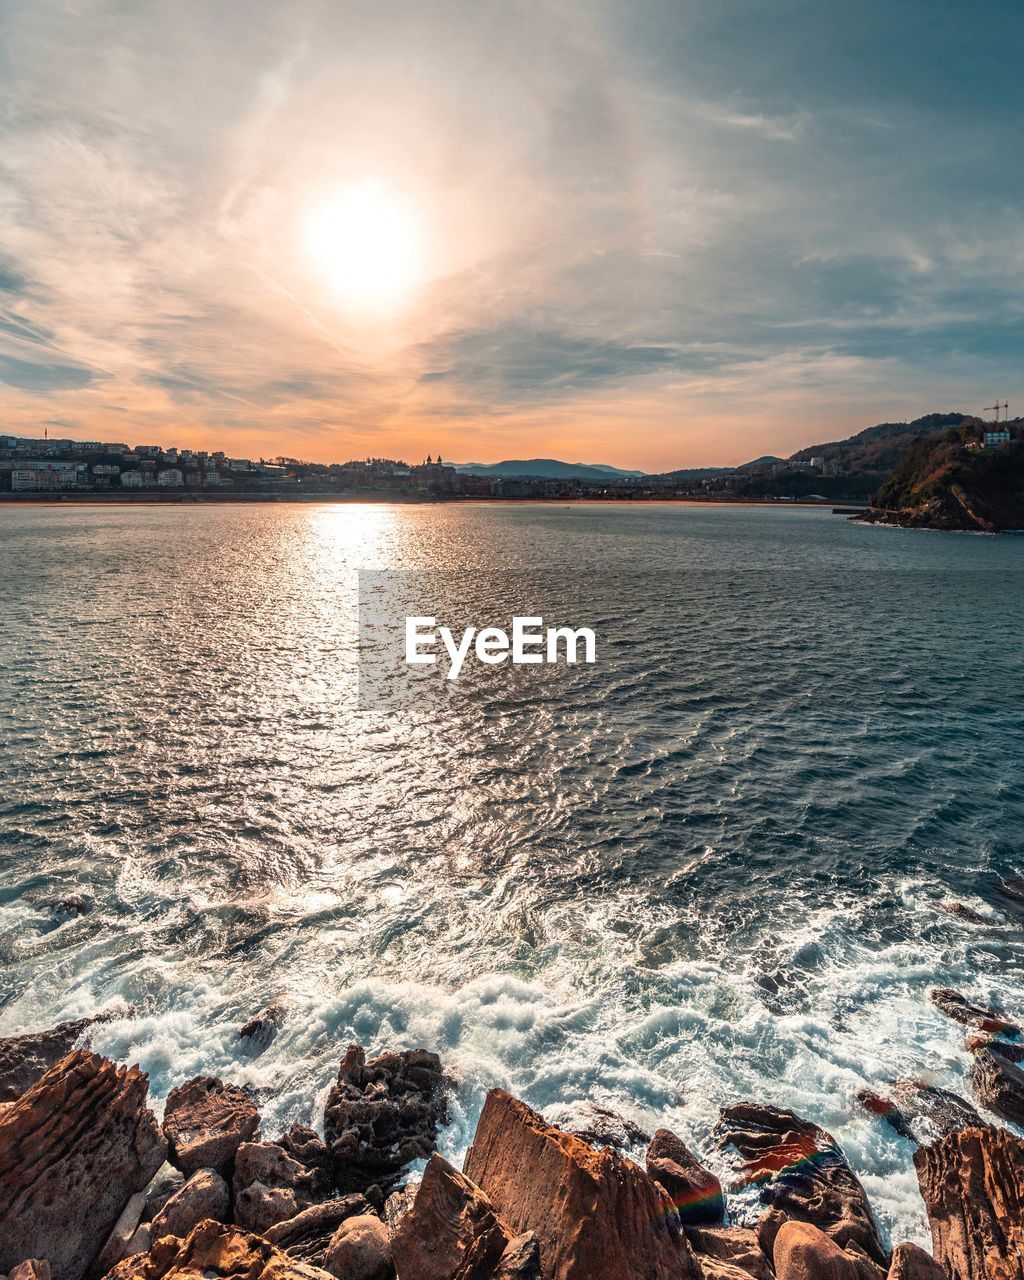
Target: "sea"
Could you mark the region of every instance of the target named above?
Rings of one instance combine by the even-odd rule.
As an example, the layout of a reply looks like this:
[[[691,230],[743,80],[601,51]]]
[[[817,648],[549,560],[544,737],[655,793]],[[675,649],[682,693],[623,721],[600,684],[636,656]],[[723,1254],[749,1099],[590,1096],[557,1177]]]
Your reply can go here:
[[[265,1137],[296,1121],[316,1125],[346,1044],[437,1050],[457,1082],[441,1151],[460,1161],[489,1088],[500,1084],[563,1124],[601,1105],[648,1131],[669,1126],[729,1182],[730,1160],[712,1140],[720,1106],[746,1099],[788,1107],[830,1130],[863,1181],[889,1240],[929,1242],[909,1142],[863,1111],[854,1095],[906,1075],[971,1096],[965,1030],[929,1004],[928,988],[940,984],[1024,1018],[1024,905],[1007,887],[1024,869],[1024,539],[869,527],[812,507],[518,503],[0,507],[0,1035],[108,1010],[91,1035],[94,1049],[145,1069],[157,1111],[170,1087],[199,1072],[250,1086],[260,1102]],[[595,663],[517,666],[469,661],[456,682],[438,665],[410,670],[391,647],[405,611],[482,627],[529,615],[594,629]],[[238,1026],[273,999],[287,1011],[276,1037],[262,1050],[239,1037]],[[756,1213],[749,1188],[731,1197],[734,1221]],[[965,904],[978,918],[951,916],[949,902]]]

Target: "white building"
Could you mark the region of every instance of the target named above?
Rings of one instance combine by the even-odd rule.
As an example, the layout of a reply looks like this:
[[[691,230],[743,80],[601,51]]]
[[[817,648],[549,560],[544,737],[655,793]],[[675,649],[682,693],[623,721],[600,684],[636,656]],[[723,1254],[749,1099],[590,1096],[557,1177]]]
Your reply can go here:
[[[163,487],[175,487],[183,485],[183,472],[177,468],[168,468],[159,472],[157,478],[157,485]]]
[[[34,466],[12,469],[12,491],[19,492],[68,489],[77,487],[79,474],[76,467],[47,467]]]
[[[984,434],[984,445],[986,449],[994,449],[1010,442],[1011,437],[1009,430],[986,431]]]
[[[141,471],[137,470],[125,470],[121,472],[121,488],[141,488],[143,485],[143,475]]]

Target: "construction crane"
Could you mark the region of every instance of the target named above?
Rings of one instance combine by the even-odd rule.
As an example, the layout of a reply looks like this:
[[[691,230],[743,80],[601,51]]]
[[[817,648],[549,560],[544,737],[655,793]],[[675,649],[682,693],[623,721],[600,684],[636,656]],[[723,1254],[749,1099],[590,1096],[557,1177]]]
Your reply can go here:
[[[998,423],[1000,411],[1003,407],[997,399],[995,406],[986,406],[983,412],[995,412],[995,422]]]

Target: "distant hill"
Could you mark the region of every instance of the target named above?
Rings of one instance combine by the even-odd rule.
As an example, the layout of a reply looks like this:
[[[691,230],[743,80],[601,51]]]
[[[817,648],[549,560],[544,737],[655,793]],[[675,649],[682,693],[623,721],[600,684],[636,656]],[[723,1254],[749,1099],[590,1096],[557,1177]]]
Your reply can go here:
[[[531,459],[527,460],[508,460],[493,464],[466,463],[453,465],[458,472],[484,477],[515,478],[575,479],[593,482],[641,478],[645,473],[641,471],[624,470],[610,466],[595,464],[569,463],[553,459]]]
[[[831,462],[838,462],[849,472],[873,472],[885,475],[894,467],[909,443],[914,439],[931,436],[960,426],[969,419],[968,415],[959,412],[930,413],[910,422],[880,424],[867,428],[844,440],[825,443],[804,448],[791,455],[790,461],[806,461],[813,457],[822,457]]]
[[[740,471],[749,470],[781,463],[787,460],[773,455],[765,455],[744,464],[741,464],[735,469]]]
[[[937,436],[920,438],[911,443],[891,474],[876,493],[870,518],[907,527],[993,532],[1024,529],[1024,420],[1006,424],[1012,435],[1012,443],[988,451],[980,448],[982,426],[973,420]]]

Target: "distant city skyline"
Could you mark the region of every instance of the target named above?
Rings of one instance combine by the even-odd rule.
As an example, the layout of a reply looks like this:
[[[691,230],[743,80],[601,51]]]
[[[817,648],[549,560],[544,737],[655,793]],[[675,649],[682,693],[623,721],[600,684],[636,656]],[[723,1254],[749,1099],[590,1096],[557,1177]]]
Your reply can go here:
[[[252,3],[242,11],[192,0],[134,10],[94,0],[72,20],[51,0],[0,3],[5,194],[0,209],[0,434],[159,442],[250,457],[286,455],[322,462],[372,455],[419,460],[428,451],[461,462],[546,457],[653,471],[732,464],[846,436],[872,423],[1022,401],[1024,191],[1019,132],[1021,90],[1012,70],[994,74],[994,54],[1024,44],[1024,11],[1014,2],[827,5],[810,1],[551,0],[516,6],[399,0],[380,6]]]

